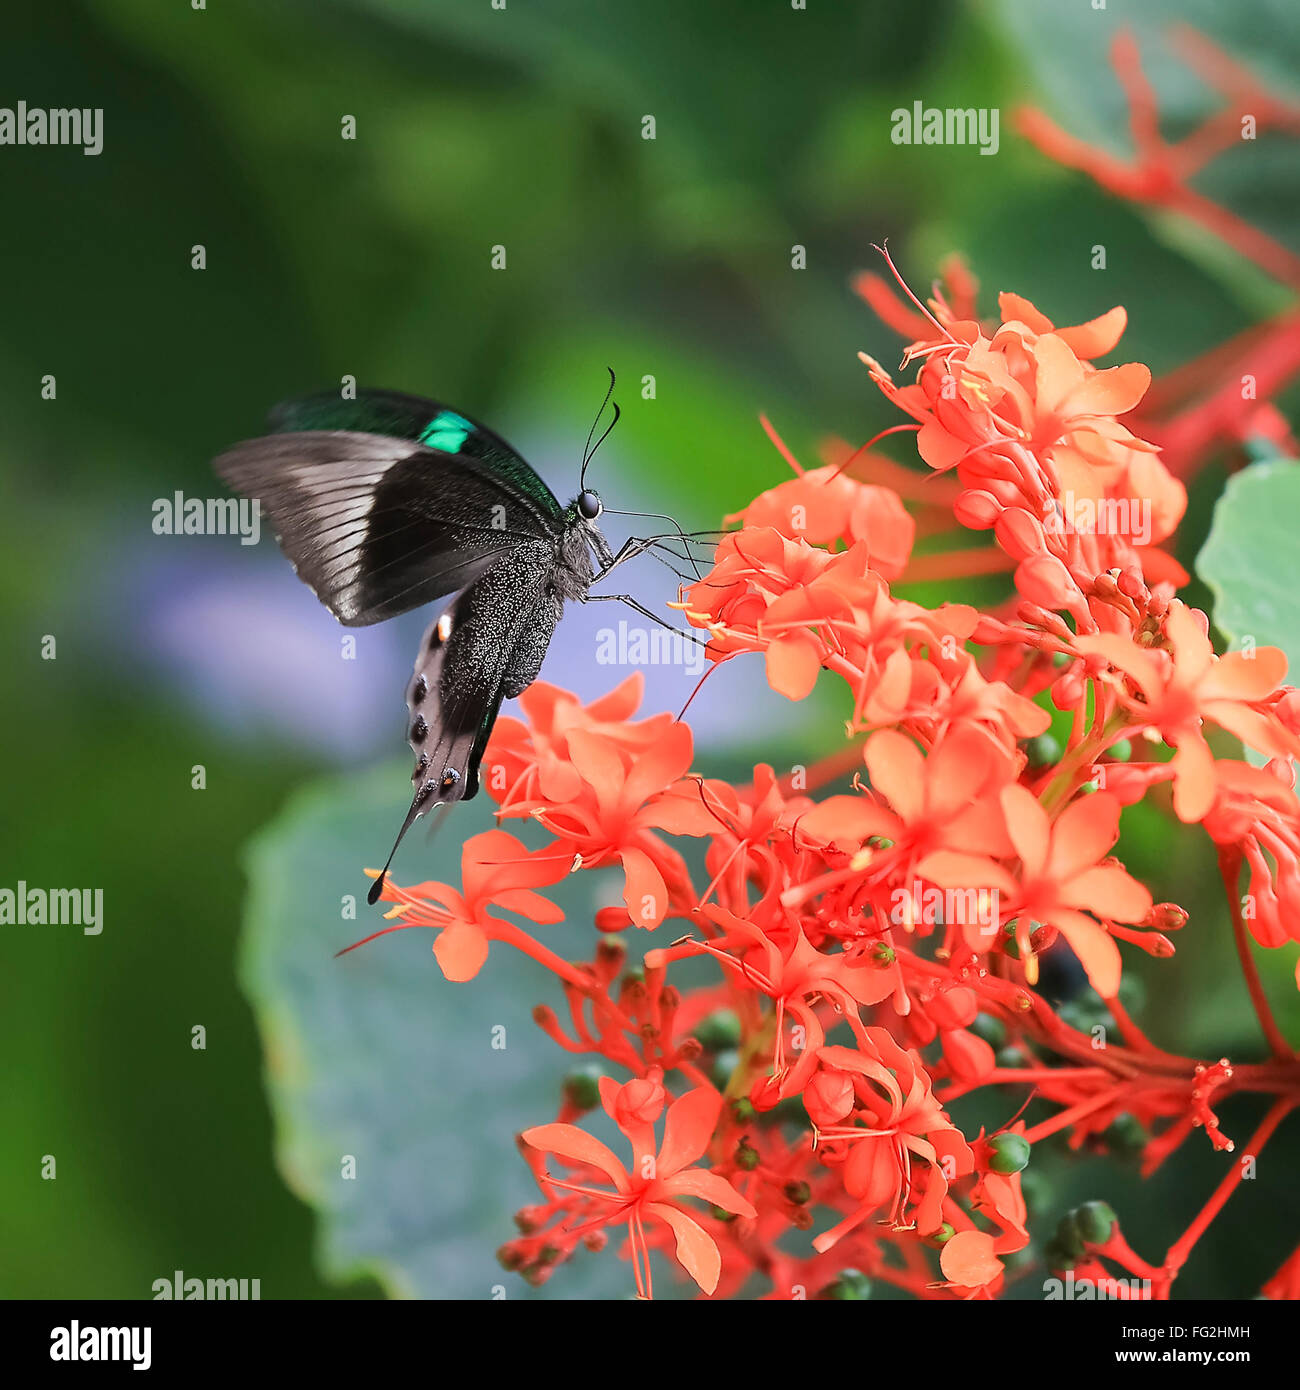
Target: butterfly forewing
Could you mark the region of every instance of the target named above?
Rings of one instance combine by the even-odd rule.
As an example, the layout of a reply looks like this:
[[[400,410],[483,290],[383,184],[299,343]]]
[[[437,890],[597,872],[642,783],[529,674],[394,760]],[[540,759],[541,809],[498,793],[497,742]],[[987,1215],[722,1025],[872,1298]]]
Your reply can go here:
[[[564,514],[546,485],[500,437],[436,403],[387,392],[363,392],[355,402],[328,395],[282,405],[271,416],[277,433],[237,445],[216,461],[217,472],[240,492],[261,502],[298,573],[345,625],[367,625],[446,596],[465,586],[523,541],[548,539],[553,545],[564,529]]]
[[[541,478],[501,436],[475,420],[439,402],[399,392],[366,389],[359,392],[354,400],[343,399],[337,392],[321,393],[282,403],[272,410],[268,422],[275,433],[319,431],[356,431],[406,440],[456,458],[461,464],[491,478],[545,522],[562,524],[562,508]]]

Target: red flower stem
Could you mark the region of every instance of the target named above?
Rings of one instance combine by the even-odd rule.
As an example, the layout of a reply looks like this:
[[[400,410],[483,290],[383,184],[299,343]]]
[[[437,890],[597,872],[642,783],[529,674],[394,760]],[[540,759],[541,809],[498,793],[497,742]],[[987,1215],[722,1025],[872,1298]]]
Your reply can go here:
[[[1014,1084],[1020,1082],[1064,1082],[1085,1079],[1111,1080],[1114,1074],[1101,1067],[1087,1068],[1045,1067],[997,1068],[977,1080],[947,1088],[943,1091],[942,1098],[945,1106],[962,1097],[988,1085],[999,1084]]]
[[[1023,1137],[1031,1145],[1070,1125],[1094,1111],[1114,1103],[1124,1095],[1127,1088],[1116,1086],[1079,1102],[1029,1130],[1025,1131]]]
[[[1242,418],[1243,406],[1254,405],[1242,399],[1241,375],[1251,375],[1255,380],[1255,396],[1258,401],[1267,401],[1279,392],[1300,370],[1300,317],[1293,315],[1278,322],[1277,329],[1257,346],[1249,359],[1238,364],[1247,370],[1235,374],[1213,395],[1193,408],[1157,426],[1151,432],[1170,458],[1173,471],[1181,477],[1189,474],[1207,450],[1218,440],[1235,438],[1235,428]]]
[[[1104,189],[1131,202],[1150,204],[1179,213],[1207,230],[1284,285],[1300,289],[1300,258],[1258,229],[1206,197],[1179,185],[1159,191],[1154,186],[1158,178],[1149,171],[1097,156],[1087,145],[1070,140],[1037,112],[1025,114],[1039,119],[1023,121],[1020,131],[1052,159],[1090,175]]]
[[[1223,846],[1219,852],[1219,865],[1232,922],[1234,939],[1243,974],[1261,1029],[1274,1057],[1283,1062],[1293,1061],[1296,1055],[1288,1045],[1277,1024],[1261,982],[1250,946],[1248,934],[1242,917],[1239,897],[1237,892],[1241,862],[1241,851],[1237,846]]]
[[[902,432],[917,432],[922,427],[913,423],[892,425],[879,432],[854,450],[830,477],[837,478],[843,473],[875,444],[885,437]]]
[[[1240,1158],[1234,1158],[1231,1168],[1202,1210],[1180,1238],[1170,1248],[1164,1261],[1164,1271],[1170,1280],[1176,1277],[1200,1237],[1217,1216],[1242,1180],[1245,1158],[1258,1155],[1278,1126],[1296,1103],[1293,1099],[1283,1098],[1275,1102],[1259,1127],[1247,1142]]]
[[[802,476],[805,471],[781,438],[765,414],[760,414],[759,419],[762,428],[778,451],[797,476]]]
[[[1168,38],[1170,45],[1207,83],[1221,93],[1233,106],[1256,115],[1260,122],[1300,134],[1300,106],[1273,95],[1260,82],[1249,68],[1233,59],[1214,41],[1189,24],[1179,22],[1169,27]]]
[[[1228,340],[1172,369],[1154,380],[1134,414],[1143,419],[1162,416],[1178,403],[1221,382],[1229,375],[1241,375],[1233,370],[1239,362],[1280,330],[1292,331],[1296,322],[1295,312],[1289,312],[1270,321],[1254,324]]]
[[[517,926],[500,919],[494,919],[490,937],[515,947],[570,984],[587,993],[592,991],[595,982],[590,974],[576,967],[537,941]]]

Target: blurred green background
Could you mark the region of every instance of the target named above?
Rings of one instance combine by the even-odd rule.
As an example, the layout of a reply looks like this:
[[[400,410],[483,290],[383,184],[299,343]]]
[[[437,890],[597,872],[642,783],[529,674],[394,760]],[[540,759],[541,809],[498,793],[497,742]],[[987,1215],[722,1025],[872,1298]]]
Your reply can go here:
[[[358,660],[340,661],[340,632],[266,540],[156,536],[154,499],[216,494],[209,458],[256,432],[271,403],[343,377],[439,397],[495,424],[567,498],[608,363],[619,371],[624,420],[593,468],[605,500],[708,527],[787,474],[756,423],[762,409],[806,462],[828,436],[859,442],[895,419],[855,358],[861,348],[892,364],[899,343],[849,289],[886,236],[914,285],[925,286],[948,251],[966,254],[992,310],[997,289],[1016,289],[1062,324],[1128,305],[1123,355],[1165,370],[1287,302],[1279,290],[1184,229],[1152,221],[1043,159],[1010,130],[1013,105],[1038,100],[1070,130],[1128,148],[1106,45],[1122,23],[1137,27],[1176,128],[1217,103],[1161,46],[1166,17],[1199,23],[1275,82],[1295,78],[1297,18],[1285,5],[1030,3],[652,3],[235,0],[84,0],[6,16],[0,105],[103,107],[104,152],[0,147],[0,248],[5,688],[4,884],[103,887],[106,929],[0,928],[0,1293],[9,1297],[146,1297],[161,1276],[260,1277],[263,1298],[413,1293],[491,1297],[491,1254],[528,1190],[510,1133],[549,1114],[565,1060],[527,1032],[536,979],[502,967],[458,993],[438,977],[425,944],[391,937],[392,953],[349,973],[329,957],[364,929],[339,918],[338,900],[385,851],[405,803],[401,695],[420,618],[358,633]],[[1194,912],[1175,962],[1139,962],[1148,1031],[1165,1046],[1249,1060],[1259,1048],[1203,841],[1146,810],[1125,822],[1131,866]],[[693,712],[703,768],[810,760],[829,748],[842,711],[831,691],[797,708],[764,696],[761,668],[735,663]],[[1295,1243],[1292,1126],[1189,1264],[1178,1293],[1248,1297]],[[1103,1195],[1118,1207],[1131,1241],[1153,1258],[1202,1205],[1225,1162],[1196,1140],[1142,1195],[1130,1169],[1042,1160],[1042,1233],[1072,1201]],[[892,145],[889,112],[914,102],[1001,108],[1001,150]],[[1269,145],[1246,179],[1208,186],[1295,241],[1295,154]],[[542,675],[592,696],[627,673],[593,666],[589,616],[569,617]],[[611,1258],[556,1277],[549,1296],[619,1296],[627,1270]],[[337,1156],[379,1141],[403,1165],[339,1195]],[[415,842],[402,861],[454,877],[459,838],[483,825],[478,806],[431,851]],[[1180,555],[1194,557],[1226,473],[1215,466],[1197,484]],[[508,1079],[473,1030],[497,1017],[520,1020]],[[1265,974],[1294,1038],[1293,953],[1273,953]],[[678,708],[695,682],[681,671],[652,672],[647,707]],[[670,599],[671,575],[646,566],[635,580],[643,601]],[[1243,1139],[1260,1112],[1249,1098],[1224,1106],[1225,1127]],[[301,794],[248,860],[243,847],[314,777],[342,778]],[[942,596],[985,599],[1001,592],[993,581]],[[438,1250],[482,1255],[472,1277]],[[252,998],[270,1052],[272,1109]],[[244,944],[245,866],[256,878]],[[1095,242],[1110,249],[1104,274],[1089,268]]]

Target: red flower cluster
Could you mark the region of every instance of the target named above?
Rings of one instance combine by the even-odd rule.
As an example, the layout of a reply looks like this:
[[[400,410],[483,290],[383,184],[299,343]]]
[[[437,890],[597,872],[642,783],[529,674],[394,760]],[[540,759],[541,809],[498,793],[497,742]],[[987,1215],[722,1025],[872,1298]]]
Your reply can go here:
[[[694,774],[690,729],[666,715],[637,720],[637,677],[593,705],[539,682],[522,697],[523,720],[501,719],[485,760],[484,782],[502,818],[532,821],[548,842],[532,851],[499,829],[465,844],[463,889],[385,887],[401,925],[434,928],[436,958],[449,979],[471,979],[495,940],[527,952],[558,975],[568,1018],[541,1006],[534,1017],[558,1046],[597,1064],[568,1078],[557,1118],[519,1136],[541,1194],[500,1257],[534,1283],[624,1226],[638,1294],[651,1295],[651,1251],[667,1250],[707,1296],[852,1297],[865,1277],[926,1297],[996,1297],[1020,1268],[1031,1236],[1020,1176],[1036,1143],[1059,1131],[1075,1146],[1113,1147],[1118,1125],[1138,1130],[1148,1171],[1200,1127],[1217,1148],[1231,1148],[1210,1105],[1243,1088],[1276,1096],[1248,1151],[1256,1153],[1300,1096],[1300,1064],[1270,1018],[1246,936],[1271,949],[1300,936],[1300,815],[1290,759],[1300,756],[1300,703],[1276,649],[1215,654],[1205,616],[1176,597],[1186,573],[1161,547],[1183,516],[1186,489],[1137,422],[1152,377],[1143,365],[1095,366],[1121,339],[1124,309],[1063,329],[1018,295],[1002,294],[998,323],[976,317],[974,280],[956,264],[928,302],[895,303],[874,278],[862,290],[889,321],[910,331],[905,385],[865,357],[873,381],[907,416],[936,488],[865,447],[771,488],[738,514],[709,571],[677,604],[718,662],[762,652],[772,688],[798,701],[825,671],[848,687],[847,749],[781,777],[764,765],[741,787]],[[1149,796],[1210,836],[1219,857],[1238,947],[1273,1057],[1252,1065],[1179,1057],[1153,1046],[1118,998],[1126,956],[1168,957],[1189,913],[1153,897],[1115,856],[1123,809]],[[1238,1180],[1230,1173],[1181,1238],[1152,1266],[1132,1251],[1103,1203],[1078,1209],[1045,1252],[1049,1267],[1103,1275],[1116,1263],[1162,1296]],[[592,959],[567,962],[499,912],[546,925],[560,914],[537,889],[598,866],[618,866],[623,905],[598,912]],[[1074,955],[1119,1035],[1100,1050],[1036,989],[1044,959]],[[996,570],[1012,569],[1016,598],[993,613],[954,603],[926,609],[891,592],[895,581]],[[947,1113],[958,1097],[988,1085],[1021,1085],[1053,1112],[1043,1121],[966,1134]],[[991,532],[998,548],[912,556],[914,536],[936,534],[941,506],[965,529]],[[600,1105],[631,1146],[630,1165],[576,1121]],[[1213,727],[1270,761],[1261,769],[1210,745]],[[716,967],[710,984],[674,984],[686,961]],[[654,931],[639,967],[626,962],[630,929]],[[1288,1297],[1296,1282],[1294,1255],[1267,1287]],[[852,771],[849,790],[818,797],[827,782]]]

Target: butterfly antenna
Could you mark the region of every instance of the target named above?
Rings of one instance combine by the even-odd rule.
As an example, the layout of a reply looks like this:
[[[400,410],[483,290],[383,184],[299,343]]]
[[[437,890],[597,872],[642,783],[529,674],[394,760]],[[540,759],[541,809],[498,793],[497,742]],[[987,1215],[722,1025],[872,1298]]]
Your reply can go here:
[[[585,472],[592,456],[609,432],[608,428],[595,446],[591,445],[597,427],[611,398],[615,383],[615,375],[613,367],[606,368],[610,378],[610,382],[600,407],[590,429],[584,447],[580,478],[580,488],[585,486]],[[619,411],[616,403],[614,424],[617,422]]]
[[[585,485],[585,473],[587,465],[621,418],[621,409],[616,401],[613,405],[614,414],[610,423],[591,449],[584,462],[580,478],[580,486]]]

